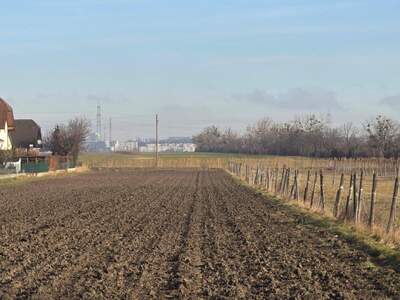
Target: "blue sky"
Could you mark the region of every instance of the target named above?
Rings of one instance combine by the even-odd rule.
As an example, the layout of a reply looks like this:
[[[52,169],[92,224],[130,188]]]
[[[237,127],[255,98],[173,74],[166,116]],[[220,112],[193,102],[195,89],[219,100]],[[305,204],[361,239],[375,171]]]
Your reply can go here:
[[[45,130],[58,122],[63,122],[76,115],[82,115],[94,120],[98,101],[102,104],[104,118],[113,117],[114,135],[119,138],[153,135],[153,114],[160,113],[162,136],[192,135],[211,123],[240,129],[259,118],[268,117],[281,120],[309,112],[320,114],[330,113],[335,124],[351,120],[360,122],[380,112],[400,120],[400,1],[314,0],[247,1],[223,0],[218,1],[70,0],[27,0],[21,1],[3,1],[0,13],[0,95],[13,105],[16,117],[36,119]]]

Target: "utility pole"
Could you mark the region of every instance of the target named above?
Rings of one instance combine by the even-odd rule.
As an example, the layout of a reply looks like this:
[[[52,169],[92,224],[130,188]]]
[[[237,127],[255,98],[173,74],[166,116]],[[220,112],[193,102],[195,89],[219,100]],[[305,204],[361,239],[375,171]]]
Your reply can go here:
[[[97,131],[96,133],[97,137],[97,141],[100,141],[101,139],[101,134],[102,130],[101,123],[101,107],[100,102],[97,106],[97,124],[96,124],[97,126],[96,131]]]
[[[110,116],[109,123],[109,146],[111,150],[112,147],[112,119]]]
[[[156,114],[156,143],[155,147],[156,153],[156,167],[160,166],[159,165],[159,133],[158,129],[159,127],[159,123],[158,114]]]
[[[106,135],[107,131],[107,120],[105,117],[104,121],[103,134],[103,140],[104,144],[106,143],[107,139]]]

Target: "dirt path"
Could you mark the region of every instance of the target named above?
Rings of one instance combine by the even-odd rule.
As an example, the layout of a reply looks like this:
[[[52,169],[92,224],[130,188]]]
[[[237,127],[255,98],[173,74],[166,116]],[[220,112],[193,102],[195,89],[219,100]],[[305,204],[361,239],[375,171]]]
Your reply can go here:
[[[370,257],[322,228],[302,225],[302,219],[242,186],[237,185],[231,177],[222,171],[179,170],[175,171],[127,171],[101,172],[43,181],[5,188],[0,191],[0,298],[101,299],[278,299],[286,298],[301,299],[383,299],[400,297],[400,274],[390,269],[377,267],[370,262]]]

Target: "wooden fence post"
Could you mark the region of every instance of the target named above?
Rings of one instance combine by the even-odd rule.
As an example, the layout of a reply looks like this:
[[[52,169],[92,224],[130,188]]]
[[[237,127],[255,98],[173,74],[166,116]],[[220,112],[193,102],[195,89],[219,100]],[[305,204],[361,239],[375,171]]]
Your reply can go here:
[[[266,177],[267,179],[267,172],[265,168],[263,166],[262,173],[262,178],[261,183],[260,183],[265,190],[266,190],[267,182]]]
[[[287,181],[285,181],[286,171],[286,167],[284,166],[282,170],[282,173],[280,182],[279,186],[278,193],[282,193],[283,188],[283,184]]]
[[[300,175],[299,170],[295,171],[297,172],[296,176],[295,185],[296,183],[295,192],[295,200],[298,201],[299,201],[300,191],[299,192],[300,186],[299,188]]]
[[[320,171],[320,208],[323,213],[325,209],[325,202],[324,185],[324,177],[322,169]]]
[[[297,170],[295,170],[293,183],[292,186],[289,196],[290,199],[294,198],[295,190],[296,178],[297,174]]]
[[[358,174],[354,173],[353,184],[353,216],[352,216],[354,221],[355,220],[357,212],[357,203],[358,199],[357,194],[357,175]]]
[[[349,216],[350,202],[353,192],[353,174],[351,174],[350,177],[350,181],[348,194],[346,202],[345,213],[345,219],[348,219]]]
[[[308,169],[307,178],[304,194],[303,198],[303,202],[306,203],[308,194],[309,187],[311,174],[311,170],[309,170]]]
[[[273,169],[268,168],[267,170],[268,174],[267,172],[268,178],[268,191],[271,192],[272,192],[273,188],[272,190],[273,182]]]
[[[286,169],[285,172],[284,180],[283,184],[283,188],[281,194],[284,195],[286,191],[286,186],[288,181],[287,180],[289,169]]]
[[[376,197],[377,193],[377,175],[374,171],[373,176],[372,191],[371,196],[371,200],[369,218],[369,226],[372,231],[374,224],[375,211],[374,213]]]
[[[286,180],[287,181],[286,184],[286,191],[284,191],[284,194],[287,196],[289,192],[290,178],[291,173],[291,169],[289,168],[288,168]]]
[[[262,170],[262,179],[261,184],[264,190],[265,189],[266,191],[267,181],[267,171],[264,167]]]
[[[310,208],[312,208],[313,207],[315,194],[316,188],[318,178],[318,174],[316,171],[315,174],[313,186],[312,195],[311,194]]]
[[[287,172],[286,167],[283,172],[281,181],[279,189],[279,194],[283,194],[285,183],[286,185],[286,178]]]
[[[393,229],[395,222],[396,217],[397,199],[399,191],[399,170],[398,168],[397,172],[394,189],[391,207],[389,220],[387,228],[387,233],[390,233]]]
[[[361,171],[360,180],[359,189],[357,207],[356,219],[356,223],[360,223],[361,221],[362,208],[363,196],[363,186],[364,172],[363,170]]]
[[[336,219],[338,216],[339,207],[341,198],[341,195],[344,188],[344,173],[341,174],[341,175],[339,187],[336,196],[336,198],[333,210],[333,214]]]
[[[268,172],[268,176],[269,180],[268,184],[269,186],[268,188],[269,192],[273,192],[273,186],[274,186],[273,182],[274,178],[273,175],[274,177],[274,172],[272,168],[268,168],[267,170]]]
[[[259,171],[259,167],[257,164],[256,173],[254,179],[254,180],[253,184],[256,185],[260,184],[259,183],[259,174],[260,176]]]

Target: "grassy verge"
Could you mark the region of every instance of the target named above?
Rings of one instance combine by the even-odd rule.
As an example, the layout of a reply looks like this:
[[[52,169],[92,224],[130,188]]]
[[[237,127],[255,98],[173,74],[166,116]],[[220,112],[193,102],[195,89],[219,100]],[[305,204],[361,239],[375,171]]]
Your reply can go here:
[[[89,170],[85,168],[81,168],[73,172],[67,172],[51,173],[47,173],[43,176],[36,176],[32,175],[20,176],[13,178],[9,178],[1,179],[0,182],[0,187],[7,187],[16,186],[29,183],[53,179],[68,176],[74,176],[81,173],[88,172]]]
[[[264,196],[266,200],[274,202],[274,204],[286,211],[290,214],[302,220],[302,224],[305,226],[312,226],[322,228],[333,234],[337,235],[355,248],[364,252],[371,256],[371,260],[374,264],[382,266],[388,266],[400,273],[400,249],[392,245],[386,244],[383,241],[379,236],[369,233],[359,228],[319,213],[308,210],[294,201],[287,201],[279,198],[250,185],[233,175],[232,175],[236,182]]]

